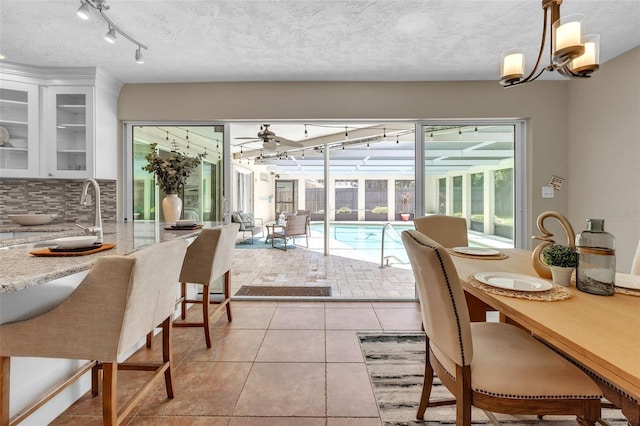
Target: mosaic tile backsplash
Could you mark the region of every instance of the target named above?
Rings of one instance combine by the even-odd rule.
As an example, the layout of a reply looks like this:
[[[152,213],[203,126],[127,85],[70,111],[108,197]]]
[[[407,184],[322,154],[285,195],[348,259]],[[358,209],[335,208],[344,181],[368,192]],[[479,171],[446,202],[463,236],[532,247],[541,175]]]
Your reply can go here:
[[[48,214],[58,214],[53,223],[70,222],[77,222],[83,224],[93,224],[93,204],[95,200],[93,186],[88,187],[92,206],[80,206],[81,191],[84,180],[36,179],[9,179],[1,178],[0,183],[0,223],[5,224],[12,223],[7,216],[13,214],[39,213]],[[103,221],[116,221],[117,208],[116,203],[116,180],[97,180],[100,186],[101,200],[101,211]]]

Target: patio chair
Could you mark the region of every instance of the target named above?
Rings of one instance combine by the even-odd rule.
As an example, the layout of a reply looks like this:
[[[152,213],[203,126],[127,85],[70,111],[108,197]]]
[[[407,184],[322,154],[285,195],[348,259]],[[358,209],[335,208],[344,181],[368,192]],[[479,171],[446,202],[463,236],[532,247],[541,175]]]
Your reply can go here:
[[[448,248],[459,247],[464,247],[468,246],[468,239],[466,219],[457,217],[442,215],[430,215],[421,217],[414,218],[414,225],[417,231],[428,236],[443,246]]]
[[[307,217],[307,223],[306,227],[307,231],[307,235],[311,236],[310,235],[310,217],[311,211],[309,210],[298,210],[293,214],[296,215],[306,215]]]
[[[262,218],[256,218],[253,213],[245,213],[241,211],[237,211],[232,213],[231,217],[231,221],[240,225],[239,231],[243,233],[242,238],[246,238],[246,234],[248,233],[250,237],[250,241],[253,245],[253,238],[255,234],[262,232],[264,225]]]
[[[287,241],[292,238],[295,245],[295,236],[304,236],[306,239],[306,246],[309,247],[308,232],[308,215],[292,215],[287,218],[287,222],[285,227],[280,229],[274,228],[270,237],[273,248],[280,248],[275,246],[274,242],[277,238],[283,240],[284,245],[284,249],[286,252]]]
[[[402,231],[402,239],[408,254],[415,278],[426,335],[426,354],[424,382],[417,418],[422,420],[427,407],[456,403],[457,426],[471,425],[471,407],[508,414],[556,415],[576,415],[581,425],[593,425],[600,418],[602,393],[599,387],[587,374],[520,328],[507,323],[477,322],[471,323],[463,289],[460,283],[456,269],[447,250],[431,238],[417,231]],[[434,372],[456,399],[446,401],[430,401]]]

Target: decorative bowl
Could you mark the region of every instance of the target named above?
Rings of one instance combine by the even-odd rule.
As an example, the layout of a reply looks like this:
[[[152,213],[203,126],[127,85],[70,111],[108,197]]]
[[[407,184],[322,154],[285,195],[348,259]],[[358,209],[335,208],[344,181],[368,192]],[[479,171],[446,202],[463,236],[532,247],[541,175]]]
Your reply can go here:
[[[97,241],[97,236],[92,235],[90,236],[76,236],[59,238],[54,240],[54,241],[60,248],[71,249],[88,247],[93,245]]]
[[[7,217],[14,222],[21,225],[31,226],[32,225],[41,225],[49,223],[56,217],[56,214],[18,214],[16,215],[8,215]]]

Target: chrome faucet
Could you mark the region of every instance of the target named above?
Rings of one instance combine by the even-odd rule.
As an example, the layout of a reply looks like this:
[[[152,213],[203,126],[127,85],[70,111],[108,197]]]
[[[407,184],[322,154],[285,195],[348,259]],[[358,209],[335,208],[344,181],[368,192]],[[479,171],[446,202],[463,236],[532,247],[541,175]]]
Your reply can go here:
[[[103,243],[103,233],[100,203],[100,190],[97,181],[93,179],[86,179],[83,184],[80,204],[84,206],[90,206],[90,198],[88,192],[89,185],[92,184],[94,188],[95,195],[94,208],[94,225],[91,227],[87,227],[77,224],[75,225],[85,230],[85,233],[91,233],[97,236],[97,243]]]

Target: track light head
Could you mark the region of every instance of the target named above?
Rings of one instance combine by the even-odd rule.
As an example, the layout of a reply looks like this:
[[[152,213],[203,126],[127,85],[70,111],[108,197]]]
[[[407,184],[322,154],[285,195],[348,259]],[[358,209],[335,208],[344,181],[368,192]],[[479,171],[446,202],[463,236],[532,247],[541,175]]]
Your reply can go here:
[[[84,20],[88,20],[90,16],[90,6],[85,2],[81,2],[81,6],[78,8],[77,13],[78,17],[79,17]]]
[[[136,63],[140,64],[144,64],[144,58],[141,51],[140,47],[138,47],[136,51],[135,56]]]
[[[116,32],[114,28],[110,27],[109,31],[105,34],[104,39],[111,44],[115,44],[116,40]]]

